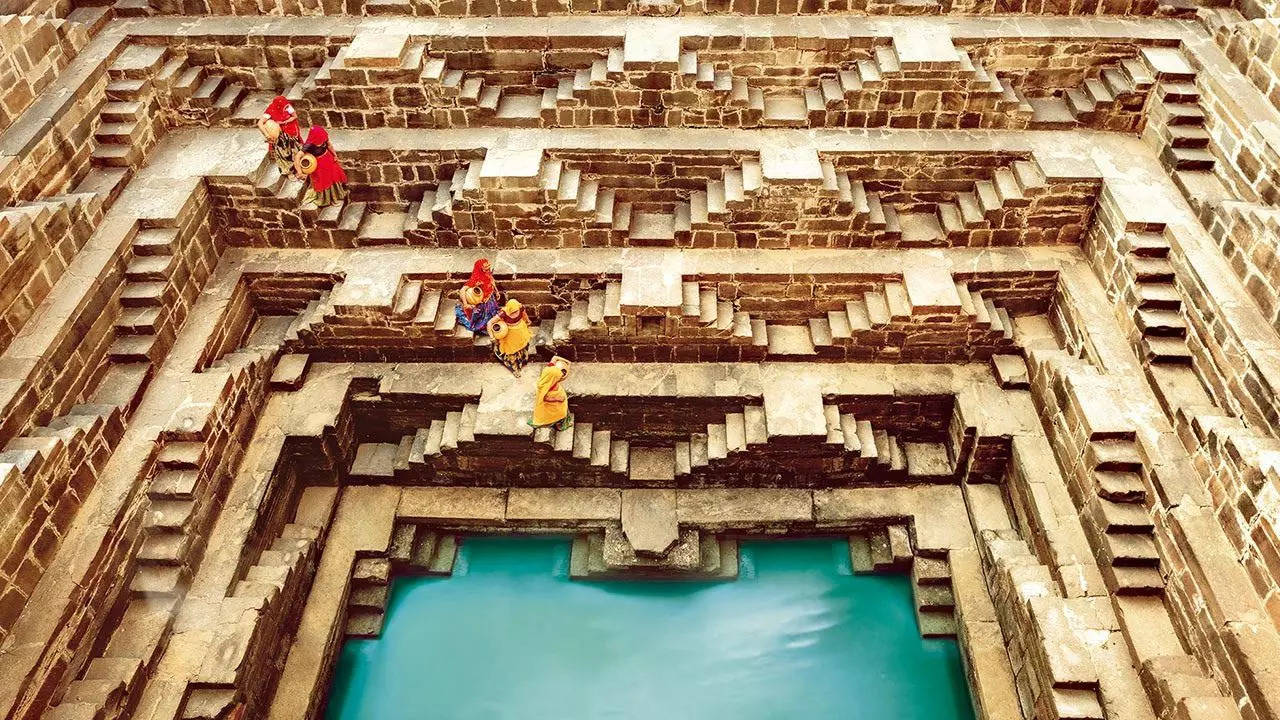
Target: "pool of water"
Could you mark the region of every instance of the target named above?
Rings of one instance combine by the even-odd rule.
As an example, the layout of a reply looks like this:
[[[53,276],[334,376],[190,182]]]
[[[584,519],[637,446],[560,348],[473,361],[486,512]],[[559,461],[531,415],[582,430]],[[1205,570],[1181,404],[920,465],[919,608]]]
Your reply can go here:
[[[382,636],[375,640],[349,640],[342,649],[328,706],[328,720],[706,720],[724,718],[747,720],[971,720],[973,716],[955,640],[919,638],[907,576],[852,575],[845,541],[793,540],[742,543],[739,580],[731,582],[572,581],[568,577],[570,542],[564,538],[467,538],[461,546],[452,578],[405,577],[394,581]]]

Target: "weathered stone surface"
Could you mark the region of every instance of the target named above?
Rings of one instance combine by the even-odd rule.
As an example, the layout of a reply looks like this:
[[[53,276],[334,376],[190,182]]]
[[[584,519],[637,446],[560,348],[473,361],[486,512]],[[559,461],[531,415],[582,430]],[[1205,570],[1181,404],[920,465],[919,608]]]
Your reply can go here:
[[[677,510],[680,523],[712,528],[719,527],[741,528],[759,525],[801,523],[809,522],[813,516],[812,492],[802,490],[772,489],[708,489],[704,490],[681,490],[677,492]]]
[[[678,528],[676,490],[623,490],[622,495],[621,515],[622,531],[638,556],[654,556],[664,554],[678,538]]]
[[[1275,327],[1280,314],[1276,28],[1267,2],[1198,10],[1195,25],[1149,18],[1195,10],[1143,0],[1024,5],[978,0],[943,5],[858,2],[532,3],[520,0],[413,2],[157,0],[105,8],[32,5],[0,19],[0,640],[0,716],[98,716],[107,704],[151,717],[314,717],[340,636],[377,636],[394,572],[451,573],[461,532],[575,530],[574,577],[732,577],[738,532],[847,535],[856,571],[912,572],[921,634],[958,636],[979,714],[991,718],[1259,718],[1277,715],[1280,409]],[[325,209],[300,209],[304,184],[279,175],[251,126],[274,94],[288,95],[303,124],[327,127],[353,196]],[[453,297],[480,256],[533,321],[537,358],[518,378],[491,360],[492,341],[457,326]],[[575,429],[554,435],[527,426],[534,378],[548,351],[567,357]],[[846,22],[840,14],[893,14],[892,21]],[[614,18],[521,17],[603,13]]]
[[[506,509],[506,494],[504,490],[483,488],[448,487],[444,488],[404,488],[396,513],[399,518],[413,520],[428,520],[503,521]]]
[[[619,520],[621,516],[621,491],[601,488],[562,489],[558,488],[513,488],[508,491],[506,516],[510,521],[533,520],[561,520],[570,521]]]

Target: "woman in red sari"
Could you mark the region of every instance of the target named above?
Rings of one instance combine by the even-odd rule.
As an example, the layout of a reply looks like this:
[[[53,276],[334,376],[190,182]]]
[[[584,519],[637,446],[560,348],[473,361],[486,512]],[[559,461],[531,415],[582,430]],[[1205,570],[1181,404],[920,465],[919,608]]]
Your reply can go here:
[[[303,199],[303,206],[322,207],[338,203],[345,199],[349,193],[346,186],[347,178],[337,161],[326,131],[318,126],[312,126],[304,143],[294,159],[300,175],[307,177],[308,186]]]
[[[283,96],[276,96],[267,107],[258,123],[258,128],[267,140],[268,148],[268,155],[277,166],[282,174],[294,175],[294,154],[302,145],[297,115],[291,103]]]
[[[470,277],[459,293],[459,303],[455,308],[455,313],[458,323],[469,330],[476,332],[485,331],[490,320],[497,315],[501,306],[501,294],[496,287],[490,262],[483,258],[476,261]]]

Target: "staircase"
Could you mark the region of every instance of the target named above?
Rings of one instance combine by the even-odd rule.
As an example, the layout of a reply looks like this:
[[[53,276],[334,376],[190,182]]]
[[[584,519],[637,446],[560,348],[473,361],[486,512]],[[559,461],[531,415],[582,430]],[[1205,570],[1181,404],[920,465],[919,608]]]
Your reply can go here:
[[[404,227],[406,235],[414,230],[428,231],[435,228],[452,229],[454,225],[453,215],[455,203],[480,192],[479,181],[482,161],[468,161],[456,168],[451,176],[441,181],[436,188],[427,190],[420,201],[411,205],[408,210]]]
[[[608,327],[621,325],[623,321],[621,309],[621,283],[617,280],[607,280],[603,286],[588,290],[585,296],[574,299],[568,308],[549,312],[530,327],[531,335],[530,351],[534,352],[540,347],[554,347],[556,343],[568,341],[576,333],[607,331]],[[411,323],[430,326],[436,333],[460,340],[470,339],[476,347],[490,347],[491,341],[486,332],[475,333],[458,324],[455,312],[456,302],[452,288],[429,287],[426,280],[406,279],[401,284],[394,299],[391,314],[393,318]]]
[[[762,89],[750,86],[745,80],[733,77],[727,72],[717,72],[712,76],[714,89],[729,91],[729,106],[748,110],[748,120],[767,126],[800,127],[825,124],[824,113],[830,111],[875,109],[864,107],[860,95],[865,90],[897,87],[898,83],[915,77],[928,77],[913,70],[904,70],[893,46],[885,45],[874,48],[869,58],[850,63],[834,72],[818,76],[816,87],[798,88],[785,87]],[[959,91],[975,97],[985,97],[994,109],[1009,111],[1021,104],[1018,99],[1008,97],[1011,89],[1004,80],[987,71],[980,61],[975,61],[965,50],[958,50],[961,87]],[[706,63],[696,64],[696,56],[693,61],[696,65],[700,80],[705,77],[702,67]],[[936,81],[936,71],[925,71],[933,74]],[[947,85],[953,93],[957,88]]]
[[[1095,545],[1095,554],[1110,587],[1118,594],[1143,595],[1163,594],[1164,582],[1160,570],[1159,556],[1154,539],[1154,525],[1147,510],[1147,491],[1143,476],[1143,463],[1135,441],[1123,440],[1094,440],[1086,447],[1086,457],[1092,468],[1094,494],[1087,498],[1081,517],[1093,526],[1094,536],[1101,539],[1101,545]]]
[[[202,67],[188,65],[184,53],[171,53],[166,46],[132,44],[125,47],[108,68],[107,102],[100,112],[101,122],[95,133],[96,146],[91,157],[94,167],[127,168],[130,172],[140,166],[147,152],[157,139],[156,124],[160,117],[150,109],[153,105],[169,106],[182,114],[210,121],[224,119],[234,114],[247,94],[243,84],[231,81],[223,74],[209,73]]]
[[[633,552],[620,527],[609,525],[602,531],[576,535],[571,547],[569,573],[571,580],[604,580],[620,578],[634,579],[648,574],[669,579],[674,575],[690,579],[711,580],[733,580],[739,575],[738,540],[690,529],[683,531],[676,545],[663,556],[655,558],[638,556]],[[684,545],[689,552],[677,552]]]
[[[1139,58],[1126,58],[1102,68],[1097,76],[1086,78],[1079,86],[1065,90],[1060,95],[1071,115],[1080,125],[1092,125],[1104,118],[1114,110],[1121,109],[1140,114],[1143,100],[1156,81],[1148,66]]]
[[[1177,56],[1165,56],[1173,69],[1156,70],[1157,81],[1149,112],[1148,127],[1153,131],[1161,127],[1162,147],[1158,149],[1162,165],[1176,176],[1187,174],[1212,174],[1216,161],[1210,149],[1210,136],[1205,125],[1205,116],[1200,104],[1200,95],[1195,83],[1195,73],[1178,52]],[[1165,48],[1156,48],[1148,50],[1172,50]],[[1186,183],[1189,179],[1183,178],[1179,183]]]
[[[435,575],[444,576],[451,575],[460,539],[456,536],[413,523],[401,523],[395,526],[387,558],[362,558],[357,560],[353,569],[351,589],[348,598],[345,632],[347,637],[366,638],[377,637],[381,632],[391,579],[400,574]]]
[[[284,526],[279,537],[273,540],[271,546],[261,552],[256,561],[235,585],[231,596],[240,598],[262,597],[270,600],[281,594],[294,578],[296,571],[310,559],[321,535],[321,528],[311,525],[290,522]]]
[[[90,192],[78,192],[21,203],[0,210],[0,288],[0,341],[0,349],[6,347],[37,305],[47,296],[47,286],[57,282],[68,263],[84,245],[95,230],[103,212],[106,195]],[[28,270],[33,267],[44,267],[41,279],[34,278]],[[22,297],[21,291],[29,288],[29,295]]]
[[[562,431],[545,428],[535,429],[534,440],[596,467],[608,467],[613,473],[627,473],[631,482],[651,484],[677,480],[756,446],[766,445],[769,440],[763,406],[744,406],[741,412],[725,412],[724,422],[708,423],[705,432],[692,432],[688,438],[664,447],[636,445],[627,440],[614,438],[611,431],[596,429],[592,423],[576,421],[573,427]],[[916,475],[935,474],[938,455],[946,459],[946,447],[933,443],[903,443],[886,431],[848,413],[841,413],[836,405],[826,405],[827,431],[826,443],[838,452],[851,453],[864,460],[868,470],[875,469]]]
[[[178,229],[171,227],[139,229],[131,244],[132,255],[125,270],[125,280],[120,293],[121,312],[114,325],[116,336],[108,351],[108,359],[112,362],[135,362],[152,363],[161,358],[175,331],[169,324],[173,304],[177,299],[177,291],[173,276],[178,264],[177,251]]]
[[[158,597],[175,597],[180,593],[187,569],[183,564],[192,536],[194,521],[200,509],[197,505],[206,494],[205,485],[207,478],[200,478],[200,471],[205,450],[203,442],[169,442],[160,450],[147,492],[148,503],[142,525],[144,540],[137,557],[137,564],[130,586],[132,595],[139,598]]]
[[[253,177],[255,192],[264,204],[277,208],[298,209],[306,191],[306,181],[296,180],[282,173],[272,160],[266,158]],[[303,217],[311,224],[309,229],[328,231],[347,240],[356,237],[369,209],[366,203],[353,201],[349,199],[317,209],[302,209]]]
[[[923,637],[952,637],[956,636],[955,600],[949,563],[945,559],[920,556],[914,556],[911,568],[911,580],[918,627]]]
[[[750,341],[753,346],[768,346],[767,326],[764,320],[752,319],[748,313],[737,310],[733,301],[719,299],[716,288],[703,288],[697,281],[684,281],[682,285],[682,295],[681,316],[687,318],[696,318],[695,322],[701,326],[722,332],[728,332],[730,337]]]
[[[1181,297],[1175,283],[1175,270],[1169,258],[1171,248],[1163,234],[1144,232],[1131,232],[1124,235],[1121,245],[1125,262],[1133,279],[1136,309],[1134,319],[1141,335],[1140,346],[1142,354],[1148,362],[1162,364],[1190,365],[1193,359],[1186,343],[1186,323],[1182,315]]]
[[[138,168],[148,146],[154,140],[152,131],[148,126],[148,106],[155,100],[155,90],[152,80],[163,65],[168,50],[163,46],[127,45],[108,69],[107,102],[100,113],[101,123],[95,133],[96,146],[91,157],[94,166]]]
[[[378,483],[393,477],[397,471],[407,471],[423,468],[430,460],[452,452],[475,441],[474,430],[478,405],[469,402],[460,411],[447,411],[444,417],[432,420],[429,427],[419,429],[413,434],[403,436],[399,443],[363,443],[358,446],[348,473],[352,481]]]

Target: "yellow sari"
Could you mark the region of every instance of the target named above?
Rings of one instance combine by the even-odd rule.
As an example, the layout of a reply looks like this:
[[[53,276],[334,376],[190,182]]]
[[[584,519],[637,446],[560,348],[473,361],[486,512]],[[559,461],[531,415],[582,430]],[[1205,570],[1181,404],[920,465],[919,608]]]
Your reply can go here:
[[[562,422],[568,415],[568,395],[560,385],[567,374],[568,361],[556,356],[542,370],[538,380],[532,422],[535,427],[551,425]]]

